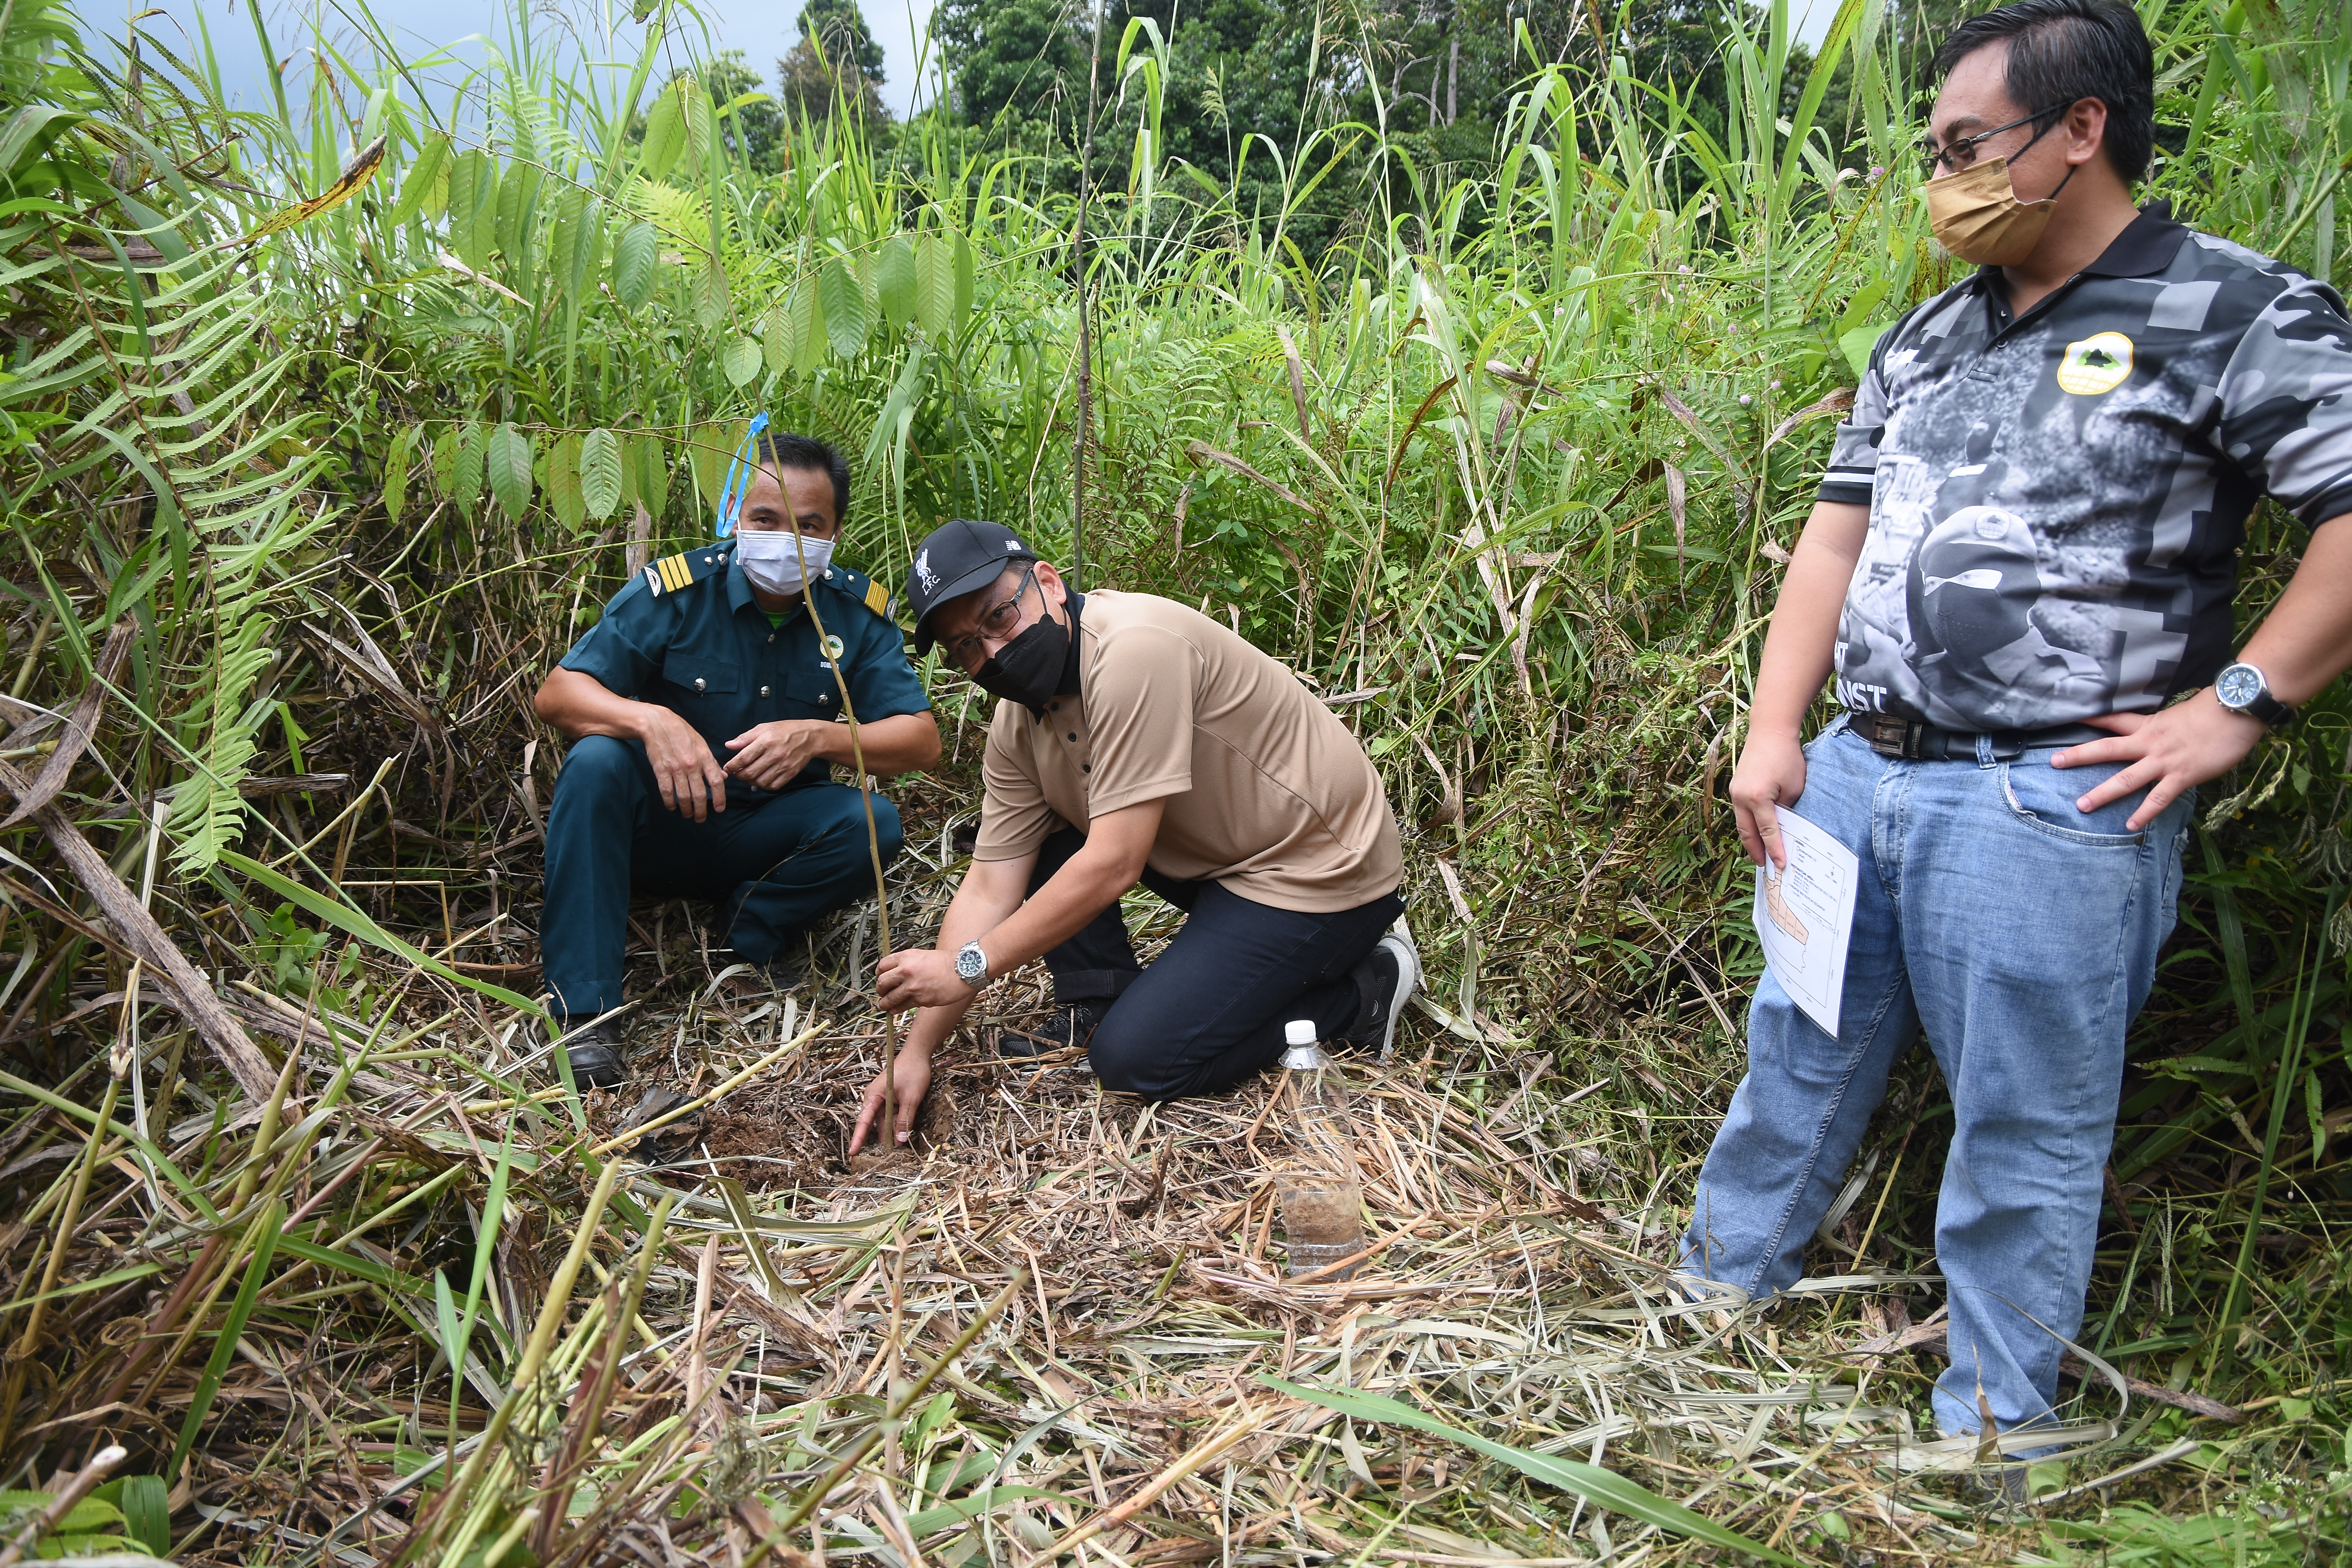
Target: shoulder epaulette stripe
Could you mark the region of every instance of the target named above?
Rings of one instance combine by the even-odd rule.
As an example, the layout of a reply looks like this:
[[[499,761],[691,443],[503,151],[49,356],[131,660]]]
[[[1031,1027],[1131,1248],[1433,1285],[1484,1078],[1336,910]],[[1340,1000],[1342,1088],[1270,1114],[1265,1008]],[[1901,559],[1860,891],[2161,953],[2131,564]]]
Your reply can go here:
[[[868,609],[878,616],[887,616],[889,597],[884,586],[879,582],[868,582],[864,596],[864,601]]]
[[[689,585],[693,580],[692,573],[683,553],[661,559],[658,563],[666,585],[673,591]]]

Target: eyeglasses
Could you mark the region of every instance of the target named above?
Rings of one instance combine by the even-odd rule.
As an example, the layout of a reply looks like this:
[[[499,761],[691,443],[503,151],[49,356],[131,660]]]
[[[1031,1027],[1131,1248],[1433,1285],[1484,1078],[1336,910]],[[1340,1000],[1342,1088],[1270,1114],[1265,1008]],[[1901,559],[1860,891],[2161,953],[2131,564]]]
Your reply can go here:
[[[2069,103],[2052,106],[1968,137],[1956,139],[1939,149],[1925,142],[1917,149],[1927,179],[1937,178],[1939,165],[1956,174],[1974,165],[1979,146],[1992,137],[2053,114],[2062,114],[2073,105]],[[2054,120],[2050,126],[2042,127],[2017,153],[2021,156],[2058,123]]]
[[[970,670],[987,655],[982,640],[1003,640],[1011,637],[1019,621],[1021,597],[1034,581],[1034,565],[1033,562],[1010,596],[985,610],[977,617],[978,631],[945,645],[950,658],[961,668]]]

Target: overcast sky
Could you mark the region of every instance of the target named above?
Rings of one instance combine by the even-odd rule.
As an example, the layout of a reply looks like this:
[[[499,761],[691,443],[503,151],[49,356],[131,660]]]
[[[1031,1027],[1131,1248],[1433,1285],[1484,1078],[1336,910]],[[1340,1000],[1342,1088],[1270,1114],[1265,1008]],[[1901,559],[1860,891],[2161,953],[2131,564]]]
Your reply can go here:
[[[136,9],[152,13],[144,26],[153,37],[173,41],[175,22],[194,53],[199,13],[218,60],[225,89],[244,108],[265,108],[272,100],[247,0],[138,0]],[[370,7],[412,59],[444,46],[468,62],[481,59],[480,34],[506,45],[508,6],[499,0],[376,0]],[[698,8],[710,25],[717,48],[740,48],[772,91],[775,62],[796,40],[800,0],[701,0]],[[932,0],[863,0],[868,24],[886,51],[884,102],[901,118],[914,106],[919,89],[918,47]],[[335,0],[262,0],[273,50],[282,58],[299,57],[291,71],[307,69],[307,46],[317,16],[330,37],[358,37]],[[602,13],[595,0],[537,0],[534,35],[544,40],[562,36],[553,11],[578,16]],[[100,36],[121,37],[124,8],[103,0],[74,0],[74,6]],[[628,21],[625,5],[619,6],[620,35],[632,51],[641,44],[643,29]]]
[[[171,40],[176,22],[194,55],[199,11],[231,100],[249,108],[266,108],[271,99],[247,0],[137,0],[135,9],[151,13],[145,26],[156,37]],[[506,0],[377,0],[373,7],[411,59],[442,47],[469,63],[482,59],[481,34],[502,45],[507,41]],[[936,87],[936,54],[918,68],[918,49],[933,0],[863,0],[867,21],[886,53],[884,102],[901,119]],[[698,0],[718,48],[740,48],[772,89],[774,63],[796,39],[800,0]],[[299,100],[299,75],[308,69],[307,44],[318,17],[330,37],[355,37],[358,30],[343,19],[345,0],[262,0],[273,49],[289,64],[289,95]],[[534,35],[543,40],[562,36],[555,14],[596,15],[612,0],[536,0]],[[1800,36],[1815,44],[1835,14],[1837,0],[1790,0],[1801,16]],[[121,37],[126,8],[100,0],[74,0],[74,5],[103,37]],[[625,4],[616,4],[621,37],[634,54],[643,30],[627,20]],[[687,52],[683,28],[677,46]]]

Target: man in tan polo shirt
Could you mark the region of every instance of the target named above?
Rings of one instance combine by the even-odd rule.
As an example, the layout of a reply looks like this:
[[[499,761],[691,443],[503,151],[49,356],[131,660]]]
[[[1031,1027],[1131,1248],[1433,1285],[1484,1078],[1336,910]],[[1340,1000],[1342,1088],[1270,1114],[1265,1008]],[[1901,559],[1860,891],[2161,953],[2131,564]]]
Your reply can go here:
[[[1282,664],[1192,607],[1155,595],[1102,590],[1080,595],[1007,528],[957,520],[925,539],[908,575],[919,655],[935,643],[999,701],[983,756],[984,800],[973,862],[949,909],[936,948],[896,952],[880,966],[877,992],[889,1009],[920,1008],[895,1066],[901,1136],[929,1084],[931,1056],[988,982],[1042,956],[1054,977],[1057,1015],[1034,1036],[1006,1036],[1004,1055],[1082,1043],[1104,1087],[1159,1100],[1218,1091],[1278,1058],[1286,1021],[1311,1017],[1320,1037],[1385,1053],[1421,969],[1409,938],[1392,928],[1402,912],[1400,835],[1378,775],[1350,731]],[[1119,900],[1139,881],[1188,913],[1183,928],[1148,971],[1139,967],[1121,920]],[[851,1147],[859,1147],[879,1119],[885,1089],[878,1076],[867,1093]]]

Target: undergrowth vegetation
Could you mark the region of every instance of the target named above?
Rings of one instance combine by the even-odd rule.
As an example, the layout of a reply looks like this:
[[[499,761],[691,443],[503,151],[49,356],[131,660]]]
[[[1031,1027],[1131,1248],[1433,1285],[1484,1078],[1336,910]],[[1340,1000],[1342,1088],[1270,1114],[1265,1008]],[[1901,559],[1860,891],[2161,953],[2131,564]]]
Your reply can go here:
[[[569,17],[569,52],[518,6],[501,47],[461,80],[447,59],[404,60],[362,8],[267,111],[233,110],[185,37],[142,18],[101,36],[31,0],[0,9],[0,1502],[29,1519],[105,1439],[129,1479],[64,1514],[49,1539],[133,1542],[219,1560],[586,1561],[604,1532],[657,1522],[662,1551],[793,1551],[869,1447],[889,1477],[874,1517],[833,1545],[919,1561],[918,1539],[1037,1554],[1110,1500],[1084,1424],[1031,1427],[942,1362],[936,1393],[912,1371],[1027,1299],[951,1306],[901,1332],[908,1204],[719,1182],[688,1196],[625,1173],[612,1110],[551,1079],[534,1013],[537,834],[562,753],[529,697],[547,668],[649,556],[704,538],[728,457],[750,416],[824,436],[856,474],[845,558],[892,584],[937,520],[980,515],[1021,525],[1090,583],[1177,596],[1231,621],[1348,718],[1386,777],[1407,835],[1410,915],[1433,971],[1412,1051],[1440,1105],[1430,1148],[1492,1119],[1498,1184],[1478,1200],[1587,1217],[1613,1268],[1659,1263],[1735,1079],[1739,1019],[1759,958],[1722,797],[1777,577],[1874,335],[1907,305],[1950,282],[1927,239],[1882,0],[1848,0],[1800,80],[1784,80],[1794,37],[1785,4],[1727,22],[1720,133],[1685,115],[1675,84],[1531,59],[1490,163],[1439,184],[1396,149],[1379,116],[1259,147],[1280,204],[1232,195],[1160,153],[1170,57],[1139,21],[1103,43],[1097,136],[1134,149],[1083,219],[1037,163],[932,115],[877,148],[853,115],[786,128],[780,174],[755,174],[698,86],[669,7]],[[2179,933],[2138,1028],[2084,1348],[2140,1382],[2114,1447],[2079,1460],[2075,1481],[2161,1454],[2167,1463],[2053,1507],[2059,1523],[1951,1529],[1972,1515],[1943,1492],[1891,1502],[1813,1412],[1780,1466],[1756,1468],[1772,1403],[1864,1333],[1899,1334],[1933,1288],[1931,1209],[1946,1107],[1923,1052],[1903,1077],[1822,1241],[1866,1288],[1708,1348],[1764,1380],[1720,1434],[1605,1445],[1516,1381],[1440,1424],[1527,1459],[1464,1487],[1467,1457],[1314,1406],[1316,1465],[1199,1553],[1137,1547],[1110,1562],[1397,1552],[1798,1551],[1810,1559],[2033,1552],[2052,1561],[2294,1563],[2341,1548],[2349,1458],[2336,1370],[2352,1352],[2352,715],[2339,689],[2201,805]],[[2352,163],[2351,26],[2328,0],[2147,0],[2166,130],[2151,190],[2185,217],[2341,282],[2337,196]],[[784,1422],[789,1454],[718,1425],[704,1348],[722,1236],[764,1312],[824,1306],[830,1333],[876,1279],[890,1337],[866,1382],[738,1412]],[[893,929],[935,921],[956,818],[970,820],[982,702],[952,668],[927,667],[951,759],[902,786],[910,841]],[[685,1097],[795,1041],[793,1013],[717,1053],[676,913],[640,912],[675,1059],[701,1058]],[[2297,559],[2297,526],[2258,510],[2242,553],[2242,616],[2258,619]],[[1352,218],[1309,255],[1285,226],[1307,200],[1349,192]],[[1143,1262],[1107,1321],[1168,1297],[1182,1252]],[[1075,1498],[1002,1484],[1024,1450],[1062,1459]],[[1924,1409],[1916,1368],[1832,1404]],[[870,973],[872,921],[836,933],[845,995]],[[264,1483],[314,1468],[362,1478],[328,1503]],[[1057,1371],[1045,1283],[1037,1401],[1080,1397]],[[1300,13],[1343,57],[1363,34],[1344,5]],[[876,1033],[797,1039],[843,1070]],[[1214,1233],[1267,1243],[1238,1189]],[[1661,1511],[1665,1497],[1738,1528],[1743,1546]],[[1606,1290],[1548,1274],[1543,1306]],[[1832,79],[1854,121],[1813,122]]]

